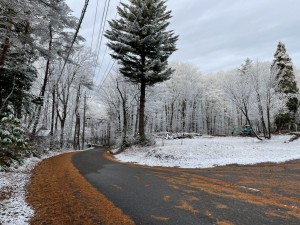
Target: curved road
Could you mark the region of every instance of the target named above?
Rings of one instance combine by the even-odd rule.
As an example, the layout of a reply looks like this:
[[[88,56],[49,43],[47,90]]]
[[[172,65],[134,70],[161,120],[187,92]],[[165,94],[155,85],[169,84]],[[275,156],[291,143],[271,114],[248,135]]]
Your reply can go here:
[[[106,148],[95,148],[97,149],[82,152],[73,156],[72,162],[86,179],[90,183],[134,220],[136,224],[146,225],[151,224],[182,225],[198,225],[215,224],[224,225],[237,224],[241,225],[266,224],[300,224],[300,195],[298,190],[300,186],[300,162],[296,161],[283,164],[266,164],[251,166],[240,166],[234,165],[209,169],[183,169],[149,168],[120,163],[109,160],[102,155]]]

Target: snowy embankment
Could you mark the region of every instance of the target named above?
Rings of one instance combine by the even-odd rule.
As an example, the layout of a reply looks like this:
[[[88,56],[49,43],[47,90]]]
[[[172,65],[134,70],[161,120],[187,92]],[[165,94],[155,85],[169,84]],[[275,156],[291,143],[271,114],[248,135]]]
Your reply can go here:
[[[44,159],[60,154],[68,152],[67,150],[62,152],[53,152],[43,156],[40,158],[36,158],[36,157],[25,159],[23,165],[15,168],[11,167],[8,172],[0,172],[0,225],[27,225],[30,219],[33,215],[34,211],[26,202],[26,186],[30,180],[31,173],[35,166]]]
[[[287,141],[293,136],[287,135],[281,135],[279,136],[273,136],[271,140],[267,140],[259,141],[258,139],[250,137],[220,137],[204,136],[191,139],[169,140],[157,139],[154,147],[141,148],[135,147],[128,149],[115,157],[122,162],[131,162],[143,165],[156,166],[190,168],[206,168],[231,164],[253,164],[267,162],[273,162],[277,163],[295,159],[300,159],[300,139],[290,142]]]

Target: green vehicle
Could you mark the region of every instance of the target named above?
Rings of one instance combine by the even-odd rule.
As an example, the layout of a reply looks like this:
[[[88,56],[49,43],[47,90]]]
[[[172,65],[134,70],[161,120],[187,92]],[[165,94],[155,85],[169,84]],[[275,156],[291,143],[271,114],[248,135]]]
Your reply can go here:
[[[234,128],[232,132],[232,135],[237,135],[248,136],[252,136],[254,134],[252,129],[251,129],[250,125],[246,125],[243,127]]]
[[[249,135],[250,136],[254,134],[253,130],[251,129],[250,125],[245,125],[242,131],[242,134],[245,135]]]

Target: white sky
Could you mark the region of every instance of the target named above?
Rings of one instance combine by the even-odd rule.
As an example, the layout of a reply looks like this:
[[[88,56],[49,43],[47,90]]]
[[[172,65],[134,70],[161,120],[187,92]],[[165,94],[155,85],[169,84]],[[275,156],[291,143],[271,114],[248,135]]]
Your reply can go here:
[[[253,60],[265,60],[272,61],[278,42],[281,41],[285,43],[287,51],[292,59],[295,67],[300,68],[300,31],[299,27],[300,21],[300,0],[186,0],[167,0],[168,10],[172,10],[173,17],[171,21],[170,29],[174,29],[176,34],[180,35],[177,46],[178,50],[171,56],[170,60],[173,60],[190,63],[198,67],[203,74],[231,69],[242,64],[247,57]],[[81,33],[88,41],[88,46],[91,46],[94,21],[97,0],[90,0],[85,19],[82,26]],[[84,4],[84,0],[66,0],[67,3],[74,12],[74,15],[79,18]],[[98,0],[98,12],[95,29],[94,42],[94,49],[95,47],[105,1],[103,0]],[[116,8],[120,0],[111,0],[108,15],[108,20],[115,17],[116,13]],[[105,58],[100,74],[102,74],[108,65],[110,56],[106,53]],[[104,38],[102,43],[99,61],[101,61],[106,47]]]

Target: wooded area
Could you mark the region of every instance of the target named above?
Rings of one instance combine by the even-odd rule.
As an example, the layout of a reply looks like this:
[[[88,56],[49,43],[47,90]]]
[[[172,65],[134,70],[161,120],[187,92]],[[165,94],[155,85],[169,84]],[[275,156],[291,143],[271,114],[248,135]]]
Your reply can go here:
[[[211,74],[204,74],[194,65],[182,62],[168,62],[168,56],[176,50],[175,43],[178,37],[172,31],[168,31],[162,36],[155,36],[159,32],[165,32],[169,22],[155,21],[162,26],[153,31],[140,11],[135,11],[136,17],[142,20],[132,19],[131,23],[139,22],[148,25],[140,29],[144,37],[156,37],[145,43],[146,48],[131,40],[132,35],[128,35],[128,43],[124,43],[123,47],[107,45],[118,52],[113,57],[118,61],[136,45],[145,67],[136,66],[141,69],[136,73],[128,70],[136,60],[131,52],[126,56],[125,63],[117,65],[97,85],[95,74],[98,56],[85,45],[84,38],[77,34],[80,24],[80,19],[74,17],[65,1],[49,0],[28,0],[20,1],[0,0],[0,149],[0,164],[6,163],[6,157],[18,160],[25,155],[36,154],[46,150],[70,147],[81,150],[87,144],[124,144],[129,145],[135,143],[138,135],[149,137],[156,133],[192,133],[218,135],[235,135],[234,129],[249,125],[258,139],[271,138],[271,133],[298,131],[300,123],[299,104],[299,93],[300,71],[295,69],[283,43],[279,42],[278,47],[274,46],[274,62],[247,59],[234,69]],[[131,1],[148,13],[152,13],[151,22],[158,15],[152,6],[148,8],[137,1]],[[162,10],[160,15],[166,19],[170,18],[170,12],[164,13],[166,9],[160,1],[155,1],[157,9]],[[112,41],[115,34],[107,31],[106,35]],[[123,18],[127,16],[127,6],[123,5]],[[111,21],[110,26],[120,28]],[[122,32],[131,32],[137,29],[129,29]],[[146,55],[146,50],[151,51],[150,55]],[[155,52],[161,46],[163,50]],[[143,122],[143,129],[139,125]]]

